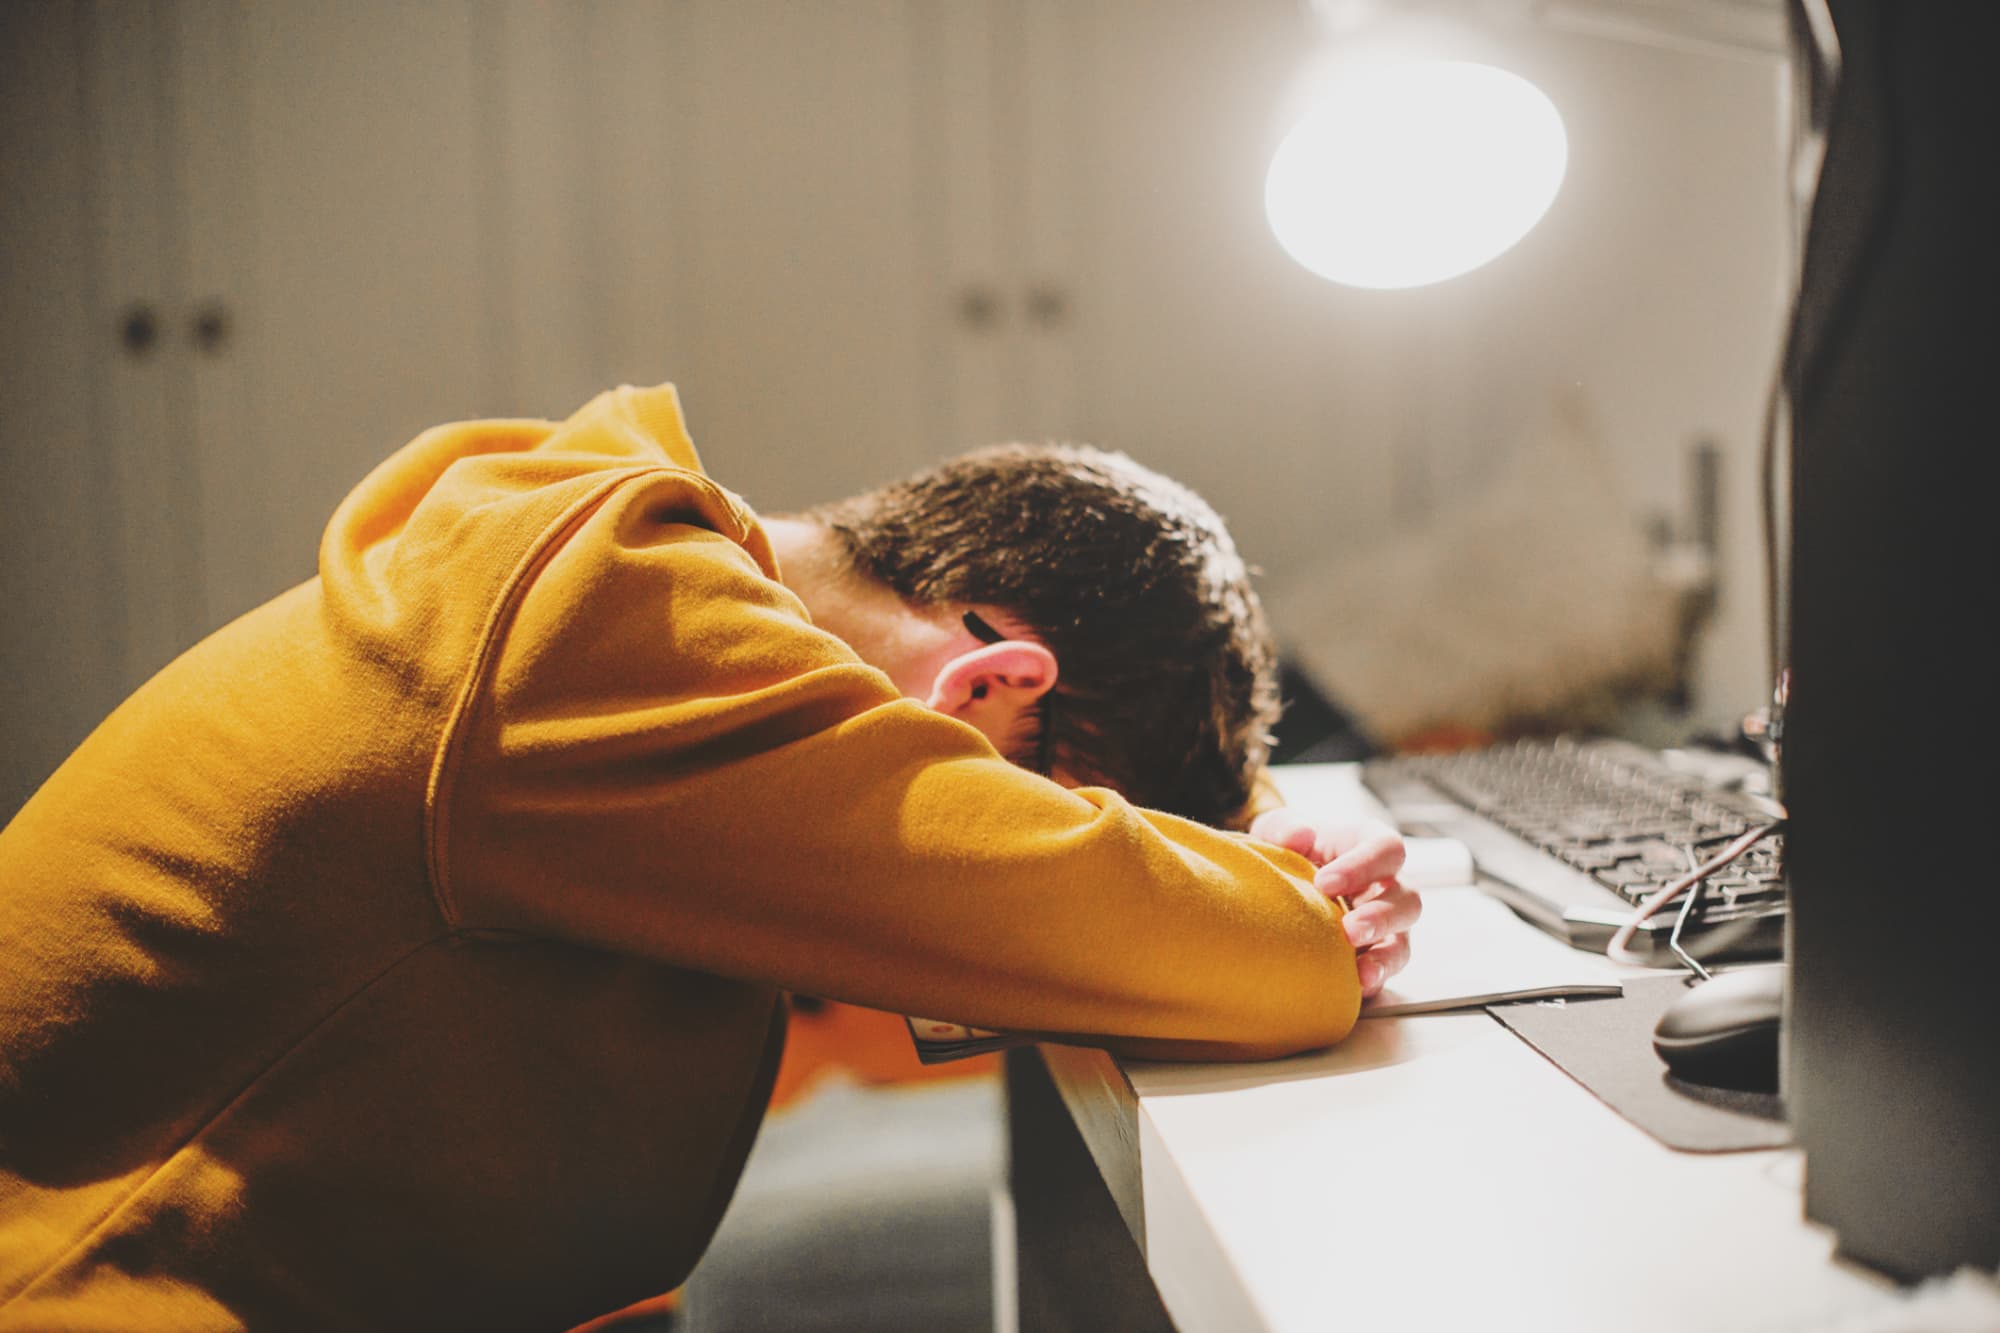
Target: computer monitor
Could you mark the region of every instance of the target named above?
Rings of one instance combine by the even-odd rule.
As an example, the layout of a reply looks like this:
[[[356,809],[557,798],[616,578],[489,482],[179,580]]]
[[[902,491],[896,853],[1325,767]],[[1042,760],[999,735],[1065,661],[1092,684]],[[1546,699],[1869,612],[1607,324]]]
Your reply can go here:
[[[1806,1166],[1805,1214],[1835,1230],[1841,1252],[1903,1278],[2000,1263],[2000,882],[1993,767],[2000,754],[1990,637],[2000,566],[2000,511],[1993,482],[2000,449],[2000,78],[2000,6],[1879,0],[1791,0],[1793,47],[1809,115],[1825,129],[1823,164],[1811,196],[1784,381],[1790,416],[1787,696],[1780,753],[1791,913],[1783,1088]]]

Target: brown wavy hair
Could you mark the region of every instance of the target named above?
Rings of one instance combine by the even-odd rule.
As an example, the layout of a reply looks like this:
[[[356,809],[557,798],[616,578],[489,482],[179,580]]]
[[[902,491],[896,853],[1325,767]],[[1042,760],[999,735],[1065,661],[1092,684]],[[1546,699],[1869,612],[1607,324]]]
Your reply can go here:
[[[1059,677],[1043,743],[1055,766],[1085,782],[1113,787],[1136,803],[1214,825],[1237,825],[1266,759],[1279,707],[1274,648],[1247,569],[1219,515],[1194,492],[1119,453],[1068,444],[1010,444],[974,451],[901,481],[807,512],[838,537],[855,569],[915,604],[970,603],[1005,610],[1057,656]]]

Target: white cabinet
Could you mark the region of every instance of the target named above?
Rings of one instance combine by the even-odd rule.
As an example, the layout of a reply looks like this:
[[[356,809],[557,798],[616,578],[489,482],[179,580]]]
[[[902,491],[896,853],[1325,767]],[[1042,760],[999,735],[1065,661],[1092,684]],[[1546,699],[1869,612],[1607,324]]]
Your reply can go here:
[[[130,2],[4,6],[6,208],[0,231],[6,266],[3,486],[14,518],[3,541],[8,697],[0,713],[0,810],[10,811],[120,697],[202,634],[313,572],[318,535],[336,502],[367,468],[425,424],[478,411],[498,396],[499,346],[488,279],[501,233],[491,222],[489,119],[471,4]]]
[[[120,572],[123,559],[115,461],[102,442],[108,433],[107,397],[88,350],[101,341],[115,346],[119,328],[97,307],[96,230],[83,222],[94,191],[82,150],[91,132],[78,71],[84,35],[78,9],[52,5],[0,6],[0,314],[0,550],[0,815],[4,818],[66,750],[89,729],[129,677]]]
[[[10,811],[122,696],[198,637],[313,572],[318,535],[337,501],[375,463],[426,425],[476,415],[562,416],[611,383],[678,380],[709,466],[761,507],[793,508],[912,470],[953,440],[998,432],[994,376],[1017,373],[1019,322],[963,320],[964,288],[1005,283],[998,247],[968,234],[997,191],[966,176],[996,170],[995,108],[960,76],[987,65],[988,8],[899,0],[828,4],[341,0],[123,0],[119,3],[3,6],[6,205],[0,224],[6,279],[4,488],[16,520],[3,537],[8,697],[0,709],[0,810]]]
[[[942,267],[929,285],[929,299],[948,323],[929,370],[944,411],[927,444],[931,455],[1004,440],[1080,438],[1084,428],[1077,353],[1084,282],[1078,259],[1079,220],[1073,186],[1080,144],[1075,139],[1085,90],[1079,5],[1055,0],[1007,0],[1003,3],[937,5],[923,9],[925,46],[919,56],[928,202],[939,235]]]
[[[671,104],[634,122],[608,95],[600,125],[620,131],[620,142],[666,159],[645,176],[621,174],[616,160],[599,197],[624,196],[622,216],[600,219],[612,260],[570,295],[614,302],[627,264],[663,261],[672,264],[672,289],[661,295],[674,333],[668,347],[630,345],[607,353],[624,372],[681,383],[694,437],[710,470],[760,508],[790,508],[902,472],[917,462],[933,409],[924,371],[929,344],[942,324],[926,304],[930,239],[920,178],[916,60],[924,7],[913,3],[739,4],[711,2],[648,8],[637,65],[593,67],[625,86],[660,80]],[[587,8],[570,20],[586,28],[633,21],[617,8]]]
[[[1071,19],[1057,0],[847,0],[842,4],[698,0],[674,4],[507,5],[494,40],[502,82],[518,92],[500,108],[501,174],[515,249],[506,258],[514,362],[508,379],[528,411],[556,413],[607,382],[677,380],[706,465],[759,508],[778,511],[836,497],[916,469],[957,446],[1077,431],[1068,317],[1074,275],[1066,255],[1065,96],[1036,92],[1044,72],[1070,60]]]
[[[227,340],[208,350],[188,344],[191,467],[200,480],[197,532],[203,632],[312,573],[320,531],[339,500],[372,465],[428,424],[495,409],[506,331],[496,316],[492,277],[506,231],[494,219],[491,105],[498,95],[481,73],[477,5],[370,0],[274,5],[182,0],[169,6],[166,54],[177,89],[174,163],[182,178],[173,225],[183,227],[183,322],[215,310],[230,322]]]

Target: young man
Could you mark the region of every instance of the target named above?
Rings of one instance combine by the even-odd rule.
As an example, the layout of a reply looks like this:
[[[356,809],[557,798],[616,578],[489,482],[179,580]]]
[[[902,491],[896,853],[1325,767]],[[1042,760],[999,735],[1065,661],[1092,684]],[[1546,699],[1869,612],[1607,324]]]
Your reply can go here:
[[[701,472],[671,388],[603,394],[566,423],[479,422],[430,431],[381,466],[343,503],[322,539],[319,575],[198,644],[111,715],[0,836],[0,1328],[564,1327],[679,1282],[710,1236],[758,1124],[782,1035],[782,990],[1166,1057],[1257,1058],[1336,1042],[1405,951],[1416,899],[1396,884],[1400,842],[1267,811],[1244,837],[1204,826],[1238,815],[1262,760],[1271,664],[1241,564],[1212,513],[1185,491],[1115,456],[1077,450],[1001,451],[812,515],[764,523]],[[1147,813],[1109,787],[1180,812]]]

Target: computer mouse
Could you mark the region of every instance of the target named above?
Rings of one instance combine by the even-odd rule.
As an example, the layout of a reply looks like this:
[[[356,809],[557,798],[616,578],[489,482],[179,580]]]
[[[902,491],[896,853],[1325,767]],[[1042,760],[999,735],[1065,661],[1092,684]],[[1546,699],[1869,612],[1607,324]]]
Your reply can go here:
[[[1780,963],[1720,971],[1671,1002],[1656,1024],[1652,1043],[1673,1076],[1692,1083],[1749,1091],[1775,1092],[1778,1084],[1779,1038],[1786,968]]]

